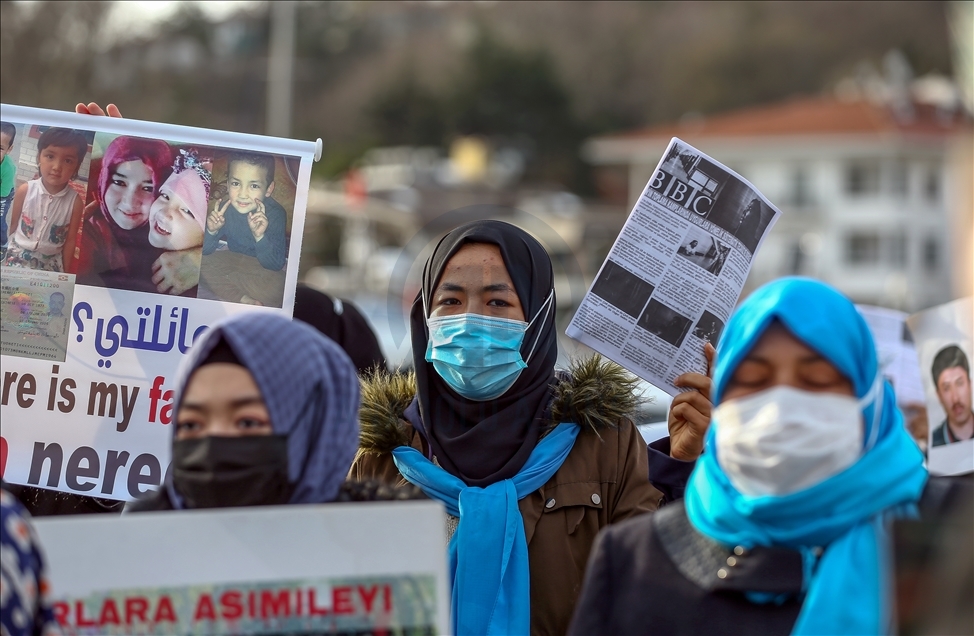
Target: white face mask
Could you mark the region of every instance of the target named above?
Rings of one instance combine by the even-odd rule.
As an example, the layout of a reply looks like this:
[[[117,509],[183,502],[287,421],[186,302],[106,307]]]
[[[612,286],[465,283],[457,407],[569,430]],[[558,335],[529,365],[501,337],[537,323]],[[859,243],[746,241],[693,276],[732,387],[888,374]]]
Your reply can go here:
[[[854,463],[863,452],[863,431],[862,402],[872,402],[871,394],[862,399],[830,393],[814,393],[787,386],[777,386],[753,395],[724,402],[714,409],[713,415],[718,462],[736,489],[743,494],[751,496],[786,495],[805,489],[843,471]]]

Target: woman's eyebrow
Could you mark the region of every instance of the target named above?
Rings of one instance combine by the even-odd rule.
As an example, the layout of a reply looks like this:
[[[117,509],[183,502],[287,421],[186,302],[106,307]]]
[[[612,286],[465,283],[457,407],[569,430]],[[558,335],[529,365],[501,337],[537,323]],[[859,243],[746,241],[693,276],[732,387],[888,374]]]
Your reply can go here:
[[[245,396],[235,399],[230,402],[230,406],[234,408],[239,408],[255,404],[264,405],[264,401],[261,395],[256,395],[254,396]],[[207,405],[203,403],[184,402],[180,404],[180,409],[188,409],[198,411],[207,411]]]
[[[747,362],[769,366],[770,362],[766,359],[757,354],[749,353],[741,360],[740,364]]]
[[[500,292],[504,291],[513,293],[517,293],[512,286],[506,283],[497,283],[495,284],[487,285],[482,288],[482,291],[487,292]]]
[[[258,395],[256,396],[247,396],[231,401],[231,407],[238,408],[245,406],[256,405],[263,405],[265,404],[262,396]]]
[[[802,357],[799,361],[800,364],[811,364],[819,362],[825,362],[831,364],[822,356],[818,354],[811,354]]]
[[[440,284],[436,291],[439,292],[465,292],[465,287],[454,283],[445,282]]]

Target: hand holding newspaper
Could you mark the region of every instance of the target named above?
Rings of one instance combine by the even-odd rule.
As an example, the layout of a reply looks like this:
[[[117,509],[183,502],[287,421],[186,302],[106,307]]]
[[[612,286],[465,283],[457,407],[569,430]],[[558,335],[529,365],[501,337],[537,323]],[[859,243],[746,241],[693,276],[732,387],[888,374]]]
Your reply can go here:
[[[739,297],[757,250],[781,213],[742,176],[678,139],[673,138],[567,329],[567,335],[592,348],[673,396],[683,390],[672,383],[678,375],[688,372],[706,373],[707,364],[702,349],[706,341],[715,345]]]

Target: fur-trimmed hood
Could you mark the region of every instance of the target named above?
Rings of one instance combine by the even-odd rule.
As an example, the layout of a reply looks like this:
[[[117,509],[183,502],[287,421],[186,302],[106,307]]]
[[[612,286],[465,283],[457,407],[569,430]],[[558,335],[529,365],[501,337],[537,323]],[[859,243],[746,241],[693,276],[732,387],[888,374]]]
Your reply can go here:
[[[631,417],[640,402],[635,390],[639,380],[619,366],[597,355],[573,361],[567,371],[557,373],[551,410],[551,427],[561,422],[575,422],[598,433],[600,429],[618,426],[622,418]],[[416,393],[415,375],[411,374],[387,374],[379,373],[363,379],[359,415],[361,427],[360,440],[360,452],[377,455],[387,453],[400,446],[409,445],[411,436],[408,423],[403,420],[403,413],[413,400]]]

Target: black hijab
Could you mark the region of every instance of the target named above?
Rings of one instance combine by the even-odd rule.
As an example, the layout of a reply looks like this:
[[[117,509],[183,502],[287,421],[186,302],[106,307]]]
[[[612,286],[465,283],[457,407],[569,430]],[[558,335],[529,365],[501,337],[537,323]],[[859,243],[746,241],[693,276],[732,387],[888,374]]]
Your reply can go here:
[[[553,291],[553,273],[550,258],[541,244],[523,230],[505,222],[482,220],[466,224],[450,232],[438,243],[424,269],[422,289],[413,304],[410,316],[412,350],[417,383],[420,412],[429,442],[440,465],[470,486],[483,487],[518,474],[539,440],[551,397],[557,351],[557,341],[554,320],[555,298],[551,299],[550,309],[539,316],[527,331],[521,349],[521,356],[529,363],[509,390],[496,399],[482,402],[463,398],[449,387],[425,358],[429,335],[423,307],[430,305],[433,292],[450,258],[466,244],[492,244],[498,246],[528,322],[535,317]],[[537,345],[529,362],[526,358],[537,338]]]
[[[387,368],[387,363],[375,334],[365,318],[351,302],[339,300],[337,304],[331,297],[313,288],[299,283],[296,288],[293,317],[314,327],[321,333],[334,341],[344,349],[360,373]]]

